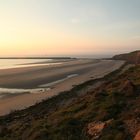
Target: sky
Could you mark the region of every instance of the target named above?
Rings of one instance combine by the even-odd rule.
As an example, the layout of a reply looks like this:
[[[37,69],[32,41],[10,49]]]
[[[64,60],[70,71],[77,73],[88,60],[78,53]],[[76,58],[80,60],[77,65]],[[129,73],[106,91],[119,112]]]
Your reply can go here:
[[[106,55],[122,53],[140,49],[140,0],[0,0],[0,56],[64,56],[93,55]]]

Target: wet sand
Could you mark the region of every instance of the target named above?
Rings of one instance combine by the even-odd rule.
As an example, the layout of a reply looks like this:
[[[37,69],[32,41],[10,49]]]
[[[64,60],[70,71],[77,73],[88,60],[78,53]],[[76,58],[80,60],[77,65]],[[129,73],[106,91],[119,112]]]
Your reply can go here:
[[[40,85],[53,82],[64,78],[68,76],[68,75],[77,74],[81,75],[89,71],[94,67],[95,67],[96,63],[101,62],[98,60],[90,60],[86,59],[84,60],[77,60],[69,62],[65,62],[61,64],[55,65],[49,65],[37,66],[21,68],[17,68],[2,70],[0,70],[0,87],[7,88],[36,88]]]
[[[72,61],[67,63],[67,62],[60,65],[46,66],[40,66],[21,68],[2,70],[0,70],[0,87],[25,88],[33,88],[37,87],[42,84],[45,84],[56,81],[56,80],[64,78],[68,75],[74,74],[78,74],[77,76],[73,77],[70,78],[51,87],[52,89],[48,91],[42,91],[33,93],[21,94],[17,96],[12,96],[8,98],[1,99],[0,102],[0,115],[4,115],[14,110],[17,110],[26,108],[32,105],[45,99],[50,98],[60,93],[60,92],[69,90],[74,86],[72,85],[77,85],[89,80],[92,79],[100,78],[109,73],[121,67],[124,62],[123,61],[105,60],[95,60],[85,59],[83,60],[78,60]]]

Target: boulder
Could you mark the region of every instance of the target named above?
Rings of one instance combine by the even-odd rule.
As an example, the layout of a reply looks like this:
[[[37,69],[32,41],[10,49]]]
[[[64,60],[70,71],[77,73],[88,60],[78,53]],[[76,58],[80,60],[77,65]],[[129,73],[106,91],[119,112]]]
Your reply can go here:
[[[109,125],[112,120],[107,120],[109,121],[101,122],[102,121],[96,122],[92,122],[88,124],[87,129],[87,134],[91,137],[92,137],[93,140],[95,140],[99,138],[102,133],[102,132],[108,125],[108,123]]]
[[[136,135],[134,139],[135,140],[140,140],[140,130],[139,130]]]

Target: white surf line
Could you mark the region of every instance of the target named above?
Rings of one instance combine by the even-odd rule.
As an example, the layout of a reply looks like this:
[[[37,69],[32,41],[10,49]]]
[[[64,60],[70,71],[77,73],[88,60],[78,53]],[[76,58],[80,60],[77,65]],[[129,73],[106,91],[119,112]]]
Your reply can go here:
[[[59,65],[63,63],[36,63],[34,64],[27,64],[17,65],[14,66],[18,67],[22,67],[29,66],[27,67],[34,66],[42,66],[47,65],[48,66],[55,65]]]
[[[45,63],[47,64],[43,63],[45,64],[35,64],[23,65],[25,64],[21,65],[15,65],[7,67],[5,66],[6,67],[1,67],[0,70],[4,69],[8,69],[19,68],[31,67],[38,66],[46,66],[59,65],[64,64],[62,63]]]
[[[10,88],[0,88],[0,98],[6,96],[7,96],[7,94],[11,95],[9,94],[13,95],[11,94],[15,95],[13,94],[18,94],[29,93],[27,92],[32,93],[33,93],[45,91],[49,91],[51,89],[49,88],[42,88],[28,89],[18,89],[14,88],[16,89]]]
[[[43,88],[45,88],[46,86],[46,88],[49,87],[50,87],[57,84],[62,82],[68,79],[78,76],[78,74],[73,74],[69,75],[65,78],[59,80],[49,83],[38,86],[38,87]]]

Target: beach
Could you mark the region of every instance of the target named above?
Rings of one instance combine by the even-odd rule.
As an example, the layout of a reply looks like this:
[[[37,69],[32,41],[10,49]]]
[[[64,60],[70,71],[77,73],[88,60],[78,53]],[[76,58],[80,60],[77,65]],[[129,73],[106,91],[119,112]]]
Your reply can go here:
[[[116,70],[121,67],[124,63],[124,61],[106,60],[81,59],[77,59],[69,62],[65,62],[60,64],[54,65],[48,65],[36,66],[28,67],[16,68],[0,70],[0,87],[5,88],[26,89],[35,89],[39,87],[39,91],[31,92],[27,92],[19,94],[16,94],[12,96],[8,96],[4,98],[0,99],[0,115],[4,115],[11,112],[11,111],[23,109],[33,105],[36,103],[51,97],[55,96],[64,91],[68,91],[69,90],[74,86],[81,84],[89,80],[100,78],[101,78],[115,70]]]

